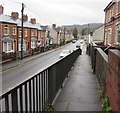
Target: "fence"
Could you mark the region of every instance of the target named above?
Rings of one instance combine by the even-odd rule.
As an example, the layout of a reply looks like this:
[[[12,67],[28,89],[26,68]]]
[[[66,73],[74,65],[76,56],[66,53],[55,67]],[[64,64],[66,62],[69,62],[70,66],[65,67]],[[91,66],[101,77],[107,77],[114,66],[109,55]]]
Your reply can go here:
[[[1,112],[4,111],[8,113],[11,111],[17,113],[19,112],[17,111],[23,112],[23,111],[27,112],[34,111],[32,112],[39,111],[45,111],[49,105],[53,102],[53,100],[57,93],[64,81],[67,76],[67,75],[74,63],[77,57],[80,55],[81,51],[82,50],[78,49],[72,53],[64,58],[58,61],[47,68],[43,70],[27,80],[26,80],[11,90],[7,92],[0,97],[1,111]]]
[[[8,61],[14,60],[15,56],[15,54],[11,52],[12,53],[0,53],[0,57],[1,61],[0,62],[1,62],[5,63],[3,62]]]

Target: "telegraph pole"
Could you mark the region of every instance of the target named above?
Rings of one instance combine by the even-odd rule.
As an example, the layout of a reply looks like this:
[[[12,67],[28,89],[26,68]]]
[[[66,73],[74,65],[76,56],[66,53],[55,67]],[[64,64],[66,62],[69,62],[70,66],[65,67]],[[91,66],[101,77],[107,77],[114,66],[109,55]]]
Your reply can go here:
[[[65,35],[66,29],[64,25],[64,27],[64,45],[65,43]]]
[[[23,59],[23,16],[24,8],[24,4],[22,2],[22,8],[21,12],[22,16],[21,14],[22,18],[22,19],[21,22],[22,20],[21,25],[21,59]]]

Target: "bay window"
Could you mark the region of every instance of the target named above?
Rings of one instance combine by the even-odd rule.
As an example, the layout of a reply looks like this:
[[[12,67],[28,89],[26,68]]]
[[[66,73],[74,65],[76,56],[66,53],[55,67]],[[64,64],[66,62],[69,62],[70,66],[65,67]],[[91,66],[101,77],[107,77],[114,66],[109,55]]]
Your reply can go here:
[[[6,52],[11,52],[12,48],[12,43],[10,42],[4,42],[3,45],[3,51]]]

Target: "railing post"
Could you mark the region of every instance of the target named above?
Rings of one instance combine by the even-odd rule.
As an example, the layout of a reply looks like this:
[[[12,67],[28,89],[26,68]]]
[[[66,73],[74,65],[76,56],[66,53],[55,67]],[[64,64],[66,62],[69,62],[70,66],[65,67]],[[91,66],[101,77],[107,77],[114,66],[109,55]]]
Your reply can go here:
[[[18,104],[17,93],[17,89],[13,90],[13,92],[11,94],[12,106],[12,111],[18,113]]]

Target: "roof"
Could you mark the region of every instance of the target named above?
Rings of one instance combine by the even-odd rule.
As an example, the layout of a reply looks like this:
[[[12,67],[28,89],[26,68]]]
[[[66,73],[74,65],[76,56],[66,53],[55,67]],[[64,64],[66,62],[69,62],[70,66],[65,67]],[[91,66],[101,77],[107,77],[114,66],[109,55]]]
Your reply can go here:
[[[48,26],[40,26],[42,29],[46,31]]]
[[[61,28],[53,28],[56,32],[60,32]]]
[[[107,6],[104,10],[105,11],[111,7],[115,2],[116,1],[112,0]]]
[[[0,22],[4,22],[8,23],[17,24],[17,26],[21,27],[21,23],[22,25],[21,20],[22,19],[17,18],[19,19],[12,18],[14,17],[8,15],[0,14]],[[30,28],[34,28],[39,30],[43,30],[40,26],[40,24],[39,23],[33,24],[32,23],[28,21],[24,21],[23,26],[24,27]]]
[[[32,23],[28,21],[24,21],[23,26],[24,27],[30,28],[34,28],[39,30],[43,30],[40,26],[40,24],[39,23],[33,24]],[[21,20],[22,19],[17,19],[16,22],[17,20],[17,24],[20,28],[21,27],[21,23],[22,25]]]
[[[10,16],[2,14],[0,14],[0,22],[4,22],[8,23],[17,24],[17,22],[13,20],[14,19]]]

